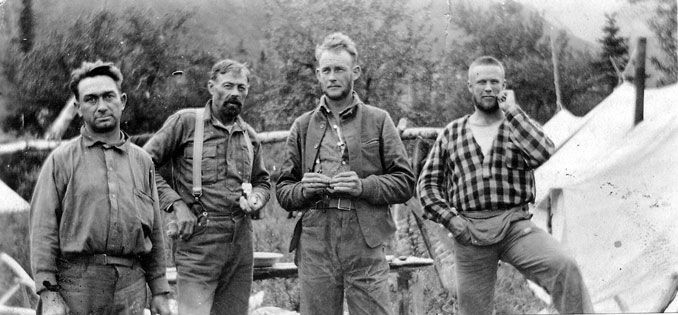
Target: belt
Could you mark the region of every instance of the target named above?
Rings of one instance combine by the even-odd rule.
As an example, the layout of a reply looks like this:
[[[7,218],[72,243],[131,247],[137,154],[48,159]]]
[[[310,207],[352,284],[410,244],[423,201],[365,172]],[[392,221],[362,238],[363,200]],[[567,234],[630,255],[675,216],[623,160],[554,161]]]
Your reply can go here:
[[[94,255],[85,255],[69,256],[65,259],[70,262],[83,262],[91,264],[108,265],[118,265],[122,266],[131,267],[135,265],[139,261],[137,257],[129,257],[113,256],[105,254],[98,254]]]
[[[352,199],[340,198],[324,198],[313,205],[310,209],[333,209],[345,211],[356,210],[356,208],[353,203]]]
[[[465,211],[461,212],[464,216],[477,219],[482,219],[494,217],[505,213],[509,211],[518,212],[529,212],[529,206],[526,204],[511,208],[498,210],[477,210]]]

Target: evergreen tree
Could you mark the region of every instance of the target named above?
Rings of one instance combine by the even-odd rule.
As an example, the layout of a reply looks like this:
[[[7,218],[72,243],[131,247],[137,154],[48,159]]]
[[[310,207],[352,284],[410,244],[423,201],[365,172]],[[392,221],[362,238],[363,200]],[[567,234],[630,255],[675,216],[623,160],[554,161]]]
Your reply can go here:
[[[630,3],[649,2],[653,2],[656,4],[655,11],[655,15],[647,21],[650,28],[654,33],[664,54],[662,57],[656,56],[649,56],[651,62],[663,75],[658,82],[659,86],[667,85],[673,83],[678,82],[678,35],[677,31],[678,25],[678,2],[675,0],[629,0]]]
[[[623,72],[626,65],[629,59],[628,44],[628,38],[620,37],[615,15],[605,14],[606,23],[602,29],[604,33],[603,37],[597,41],[602,44],[602,49],[597,60],[593,62],[593,67],[599,75],[599,81],[605,91],[608,95],[619,84],[619,78],[617,72]]]
[[[508,0],[501,3],[493,4],[486,8],[474,6],[467,2],[461,1],[450,11],[450,21],[465,32],[464,36],[457,36],[447,56],[449,62],[456,73],[457,102],[465,103],[469,113],[473,110],[468,93],[465,88],[468,66],[474,59],[483,55],[490,55],[502,60],[506,69],[507,88],[515,91],[517,101],[529,115],[543,124],[556,112],[556,97],[551,56],[550,37],[544,33],[545,23],[541,15],[527,10],[520,2]],[[565,33],[556,34],[556,49],[559,62],[562,102],[567,109],[578,114],[584,114],[600,101],[600,97],[590,93],[593,76],[589,64],[592,57],[586,53],[575,51],[570,47]]]

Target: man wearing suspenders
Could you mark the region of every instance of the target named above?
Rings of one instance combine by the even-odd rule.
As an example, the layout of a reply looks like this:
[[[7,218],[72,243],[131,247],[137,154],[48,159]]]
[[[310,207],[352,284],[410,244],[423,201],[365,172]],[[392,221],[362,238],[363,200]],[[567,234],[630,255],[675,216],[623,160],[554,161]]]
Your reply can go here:
[[[239,115],[248,93],[249,83],[249,71],[245,65],[231,60],[222,60],[214,65],[207,86],[212,98],[203,108],[193,108],[181,110],[169,117],[163,126],[143,147],[151,156],[157,167],[171,163],[173,171],[172,186],[160,176],[156,176],[161,207],[176,216],[178,227],[178,240],[175,262],[177,269],[177,282],[179,314],[247,314],[253,269],[253,252],[251,219],[249,214],[262,208],[269,199],[269,175],[263,164],[261,146],[254,131]]]

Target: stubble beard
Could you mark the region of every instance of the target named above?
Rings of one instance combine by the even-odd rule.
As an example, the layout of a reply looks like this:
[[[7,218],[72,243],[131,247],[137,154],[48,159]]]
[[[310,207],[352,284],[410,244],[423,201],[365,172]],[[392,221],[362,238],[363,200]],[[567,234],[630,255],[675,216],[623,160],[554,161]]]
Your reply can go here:
[[[478,101],[474,96],[473,98],[473,104],[475,108],[482,112],[487,114],[491,114],[495,113],[499,110],[500,110],[499,104],[496,97],[495,99],[492,106],[489,107],[485,105],[482,101]]]

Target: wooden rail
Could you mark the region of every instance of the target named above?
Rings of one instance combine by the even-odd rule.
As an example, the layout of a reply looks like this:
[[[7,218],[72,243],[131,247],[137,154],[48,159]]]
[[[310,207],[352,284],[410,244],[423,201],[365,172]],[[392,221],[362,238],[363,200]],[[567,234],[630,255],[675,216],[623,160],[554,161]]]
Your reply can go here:
[[[57,147],[63,142],[69,140],[55,140],[33,139],[23,140],[8,143],[0,144],[0,155],[5,154],[9,154],[29,149],[42,150],[51,150]],[[417,128],[407,128],[403,130],[401,137],[404,140],[413,140],[420,137],[426,139],[435,139],[442,128],[421,127]],[[286,131],[278,131],[262,132],[258,134],[262,142],[266,144],[282,142],[286,141],[289,131],[285,130]]]

